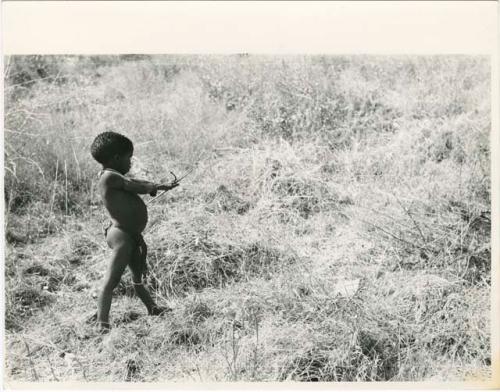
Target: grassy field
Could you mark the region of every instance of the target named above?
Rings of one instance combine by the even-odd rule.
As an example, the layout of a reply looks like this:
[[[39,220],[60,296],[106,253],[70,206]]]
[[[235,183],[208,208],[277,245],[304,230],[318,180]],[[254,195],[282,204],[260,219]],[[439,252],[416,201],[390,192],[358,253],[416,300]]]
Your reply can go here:
[[[5,227],[7,244],[5,265],[6,379],[13,381],[171,381],[194,382],[243,381],[435,381],[488,380],[491,376],[490,341],[490,65],[487,58],[452,56],[419,57],[187,56],[130,56],[12,57],[5,60]],[[144,235],[149,247],[150,284],[159,303],[175,308],[169,316],[148,317],[133,292],[128,272],[116,292],[111,313],[113,330],[103,337],[84,321],[96,310],[96,296],[110,255],[101,233],[106,214],[95,192],[98,167],[89,154],[89,146],[96,134],[108,130],[124,133],[136,143],[133,175],[157,181],[169,179],[169,169],[179,174],[195,167],[180,187],[149,205],[149,223]]]

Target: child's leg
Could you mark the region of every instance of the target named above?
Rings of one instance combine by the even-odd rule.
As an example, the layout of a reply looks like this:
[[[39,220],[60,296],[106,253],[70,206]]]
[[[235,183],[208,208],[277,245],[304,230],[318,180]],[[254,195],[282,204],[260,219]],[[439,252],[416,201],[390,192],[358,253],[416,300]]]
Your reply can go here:
[[[144,285],[142,281],[146,267],[147,246],[143,240],[141,239],[140,245],[136,250],[129,266],[132,272],[134,289],[136,294],[146,307],[149,315],[159,315],[170,309],[166,308],[162,308],[157,305]]]
[[[108,245],[113,249],[111,260],[104,281],[103,287],[98,299],[98,311],[97,318],[98,322],[102,328],[109,329],[109,314],[112,298],[112,294],[114,289],[119,283],[124,270],[131,260],[132,254],[136,246],[132,238],[125,232],[112,226],[108,231],[107,238]]]

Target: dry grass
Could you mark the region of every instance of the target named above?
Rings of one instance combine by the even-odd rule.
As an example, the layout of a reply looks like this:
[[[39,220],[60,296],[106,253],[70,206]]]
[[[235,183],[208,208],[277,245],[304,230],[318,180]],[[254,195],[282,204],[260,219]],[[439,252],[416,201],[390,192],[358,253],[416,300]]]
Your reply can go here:
[[[128,56],[90,57],[15,57],[6,62],[5,154],[6,242],[6,378],[18,381],[288,381],[401,381],[487,379],[491,376],[489,303],[491,279],[490,272],[489,63],[481,57],[402,57]],[[97,167],[87,150],[94,136],[105,129],[123,132],[136,142],[134,174],[153,179],[167,179],[169,169],[179,174],[196,167],[179,188],[149,206],[150,221],[144,236],[149,246],[149,282],[158,301],[175,309],[168,316],[149,318],[134,297],[128,274],[116,291],[111,315],[113,328],[109,335],[101,336],[84,321],[94,312],[96,294],[106,267],[107,251],[100,226],[107,219],[95,193]]]

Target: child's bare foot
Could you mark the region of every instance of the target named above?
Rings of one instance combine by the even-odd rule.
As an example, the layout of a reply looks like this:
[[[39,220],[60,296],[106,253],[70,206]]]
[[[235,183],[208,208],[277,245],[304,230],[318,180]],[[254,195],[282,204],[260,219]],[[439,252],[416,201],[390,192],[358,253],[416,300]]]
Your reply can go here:
[[[93,326],[96,327],[99,333],[107,333],[109,332],[111,328],[110,324],[106,322],[102,322],[98,321],[98,320],[97,312],[89,316],[85,321],[85,323]]]
[[[148,314],[154,316],[160,316],[172,311],[172,309],[168,307],[153,306],[149,311],[148,309]]]
[[[109,333],[111,329],[111,327],[109,323],[105,322],[97,322],[97,329],[99,333],[104,334]]]

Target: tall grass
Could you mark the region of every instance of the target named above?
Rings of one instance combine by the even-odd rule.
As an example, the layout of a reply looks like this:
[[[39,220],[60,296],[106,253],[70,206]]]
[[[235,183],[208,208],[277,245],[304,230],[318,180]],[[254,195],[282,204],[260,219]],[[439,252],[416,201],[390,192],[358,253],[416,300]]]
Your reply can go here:
[[[489,133],[490,129],[489,61],[482,57],[448,56],[231,56],[66,56],[10,57],[5,63],[5,171],[6,229],[9,246],[6,263],[7,375],[18,380],[149,381],[221,381],[230,380],[361,381],[489,378],[490,366],[489,303],[491,278]],[[158,300],[176,306],[173,315],[153,321],[137,317],[129,281],[125,278],[116,293],[114,331],[106,338],[95,335],[79,318],[92,310],[95,294],[106,266],[106,250],[99,228],[105,217],[95,191],[97,164],[90,159],[89,146],[95,136],[106,129],[124,133],[135,142],[133,175],[159,180],[195,167],[182,186],[151,205],[146,239],[150,246],[148,279]]]

